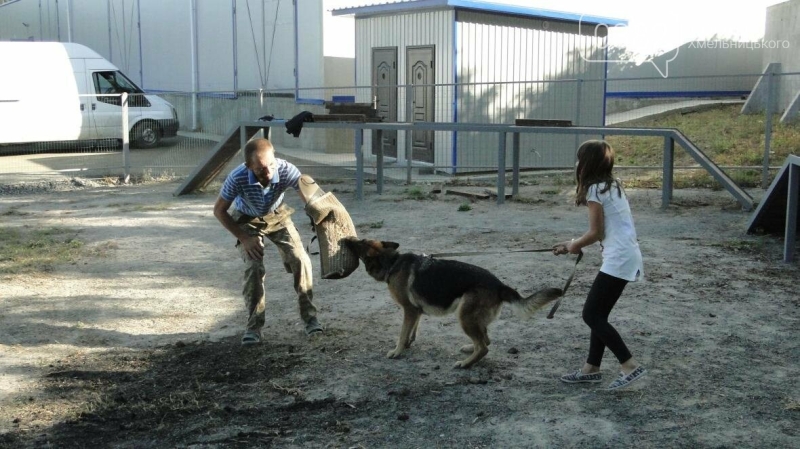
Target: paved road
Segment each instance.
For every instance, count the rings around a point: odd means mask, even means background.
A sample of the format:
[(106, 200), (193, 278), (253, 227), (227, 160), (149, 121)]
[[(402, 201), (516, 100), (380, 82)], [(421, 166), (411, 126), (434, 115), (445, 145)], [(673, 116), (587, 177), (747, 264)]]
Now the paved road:
[(674, 103), (654, 105), (623, 112), (606, 115), (606, 126), (610, 126), (645, 117), (657, 115), (668, 112), (685, 109), (690, 109), (698, 106), (722, 104), (744, 104), (744, 100), (689, 100)]

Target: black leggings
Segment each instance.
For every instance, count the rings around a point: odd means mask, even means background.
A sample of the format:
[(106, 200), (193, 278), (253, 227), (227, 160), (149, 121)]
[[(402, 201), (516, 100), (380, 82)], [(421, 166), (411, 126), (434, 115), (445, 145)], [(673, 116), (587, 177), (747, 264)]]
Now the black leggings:
[(603, 273), (599, 272), (591, 288), (584, 306), (582, 314), (583, 320), (591, 329), (591, 336), (589, 354), (586, 363), (600, 367), (605, 348), (608, 347), (614, 354), (621, 364), (629, 360), (632, 356), (622, 339), (613, 326), (608, 323), (608, 317), (612, 309), (621, 295), (628, 281)]

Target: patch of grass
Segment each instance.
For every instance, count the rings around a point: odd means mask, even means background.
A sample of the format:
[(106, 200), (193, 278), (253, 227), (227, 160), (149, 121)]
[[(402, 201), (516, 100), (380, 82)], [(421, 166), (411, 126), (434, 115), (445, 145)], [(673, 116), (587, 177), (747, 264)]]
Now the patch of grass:
[[(764, 145), (765, 115), (741, 115), (741, 105), (721, 105), (689, 114), (673, 113), (639, 119), (624, 124), (629, 127), (677, 128), (693, 142), (719, 166), (757, 166), (762, 164)], [(663, 139), (655, 137), (619, 136), (608, 136), (607, 140), (616, 151), (616, 165), (639, 166), (661, 165), (663, 154)], [(780, 117), (776, 115), (773, 120), (773, 130), (771, 140), (771, 165), (779, 165), (789, 154), (800, 154), (800, 123), (779, 124)], [(675, 165), (695, 165), (694, 160), (676, 144)]]
[(468, 203), (462, 203), (458, 208), (458, 210), (459, 212), (463, 212), (472, 210), (472, 208), (470, 204)]
[(404, 192), (405, 199), (420, 200), (424, 200), (432, 198), (431, 194), (426, 192), (419, 186), (411, 186), (413, 187), (406, 188)]
[(764, 243), (761, 241), (746, 240), (738, 239), (734, 239), (717, 243), (713, 243), (709, 246), (719, 247), (736, 253), (740, 252), (751, 253), (760, 253), (764, 251)]
[(21, 206), (17, 205), (16, 206), (12, 206), (0, 213), (0, 216), (26, 216), (31, 214), (28, 212), (20, 211)]
[(542, 189), (541, 194), (546, 195), (554, 195), (559, 194), (560, 191), (559, 190), (549, 189), (547, 190), (543, 190)]
[(142, 204), (126, 205), (119, 208), (120, 212), (136, 212), (159, 211), (170, 210), (170, 204), (166, 203), (159, 203), (157, 204)]
[(174, 172), (167, 170), (162, 171), (158, 173), (154, 174), (151, 169), (147, 169), (139, 176), (132, 176), (132, 183), (142, 183), (163, 182), (167, 182), (172, 181), (176, 177)]
[(0, 274), (10, 274), (52, 271), (56, 265), (69, 263), (75, 261), (81, 254), (85, 244), (77, 238), (79, 231), (74, 229), (53, 227), (37, 229), (0, 227)]
[(553, 177), (552, 184), (558, 187), (565, 186), (575, 186), (575, 180), (574, 175), (570, 174), (570, 176), (561, 175), (557, 175)]
[(86, 248), (85, 254), (90, 256), (95, 257), (103, 258), (108, 257), (111, 252), (119, 249), (119, 245), (113, 241), (107, 241), (90, 248)]
[(383, 227), (384, 225), (384, 221), (382, 220), (377, 222), (367, 223), (360, 224), (356, 226), (359, 229), (379, 229)]
[(545, 202), (545, 200), (540, 198), (533, 198), (520, 196), (516, 196), (512, 198), (512, 201), (515, 202), (523, 204), (537, 204)]

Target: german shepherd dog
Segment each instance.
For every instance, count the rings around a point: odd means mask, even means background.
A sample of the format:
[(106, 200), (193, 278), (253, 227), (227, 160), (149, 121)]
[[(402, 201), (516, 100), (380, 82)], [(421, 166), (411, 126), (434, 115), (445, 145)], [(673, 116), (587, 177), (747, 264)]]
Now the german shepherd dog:
[(460, 325), (473, 344), (461, 347), (461, 352), (470, 353), (469, 357), (456, 363), (453, 368), (469, 368), (487, 354), (490, 340), (487, 334), (487, 326), (498, 316), (503, 303), (509, 303), (521, 314), (527, 317), (562, 295), (562, 290), (557, 288), (545, 288), (527, 297), (522, 297), (517, 291), (506, 285), (486, 269), (459, 261), (438, 259), (423, 255), (397, 252), (398, 243), (348, 237), (344, 242), (362, 261), (368, 274), (377, 281), (387, 283), (391, 296), (403, 308), (404, 318), (396, 348), (387, 353), (387, 358), (396, 358), (415, 341), (419, 321), (423, 314), (442, 316), (457, 311)]

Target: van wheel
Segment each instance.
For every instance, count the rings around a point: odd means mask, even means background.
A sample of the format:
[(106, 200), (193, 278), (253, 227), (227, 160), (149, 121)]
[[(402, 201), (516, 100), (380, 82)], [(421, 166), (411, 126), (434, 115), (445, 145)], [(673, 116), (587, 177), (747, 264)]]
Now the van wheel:
[(161, 137), (161, 131), (158, 125), (154, 122), (149, 121), (145, 121), (137, 124), (132, 130), (130, 134), (130, 140), (133, 146), (137, 148), (154, 148), (160, 143)]

